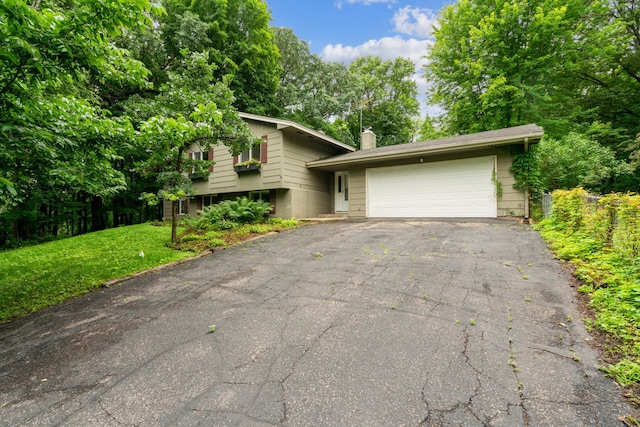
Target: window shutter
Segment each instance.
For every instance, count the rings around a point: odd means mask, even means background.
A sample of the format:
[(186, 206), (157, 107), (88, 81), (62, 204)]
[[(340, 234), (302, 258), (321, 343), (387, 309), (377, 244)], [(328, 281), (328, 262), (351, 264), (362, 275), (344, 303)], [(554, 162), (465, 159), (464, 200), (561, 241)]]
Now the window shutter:
[(276, 212), (276, 208), (277, 190), (275, 189), (271, 189), (269, 193), (269, 202), (272, 208), (269, 212), (271, 214), (275, 214)]
[(189, 211), (189, 207), (190, 201), (187, 197), (187, 200), (186, 198), (184, 204), (185, 210), (184, 208), (185, 215), (188, 215)]
[(260, 159), (261, 163), (267, 163), (267, 145), (268, 137), (269, 136), (265, 135), (261, 137), (263, 142), (260, 145)]
[(233, 159), (233, 166), (236, 166), (239, 162), (239, 156), (234, 156)]
[[(209, 161), (213, 161), (214, 159), (214, 150), (212, 147), (209, 151)], [(209, 167), (209, 172), (213, 172), (214, 170), (214, 166), (212, 163)]]
[[(191, 152), (189, 153), (188, 154), (188, 158), (192, 160), (193, 160), (194, 156), (192, 152)], [(188, 173), (192, 174), (194, 173), (193, 168), (190, 168), (190, 172)]]

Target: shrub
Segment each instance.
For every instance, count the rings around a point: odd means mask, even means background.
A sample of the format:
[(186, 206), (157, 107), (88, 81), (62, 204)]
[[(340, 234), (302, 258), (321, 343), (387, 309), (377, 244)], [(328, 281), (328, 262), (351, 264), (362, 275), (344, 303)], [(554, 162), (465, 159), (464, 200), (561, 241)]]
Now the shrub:
[(247, 197), (241, 197), (233, 201), (229, 200), (223, 201), (215, 205), (208, 206), (199, 212), (202, 216), (195, 219), (193, 224), (199, 228), (204, 229), (212, 228), (220, 230), (226, 230), (235, 228), (239, 225), (260, 222), (264, 221), (271, 208), (269, 202), (249, 200)]
[(568, 191), (554, 190), (552, 215), (540, 223), (538, 228), (558, 257), (568, 260), (575, 266), (575, 275), (585, 283), (579, 290), (590, 294), (591, 304), (595, 311), (595, 318), (591, 324), (619, 339), (621, 343), (608, 350), (617, 357), (618, 363), (602, 369), (623, 384), (640, 384), (640, 365), (636, 364), (640, 359), (640, 312), (640, 196), (633, 194), (610, 194), (599, 199), (597, 203), (590, 201), (586, 192), (581, 188)]
[(585, 202), (588, 194), (583, 188), (579, 187), (572, 190), (557, 190), (552, 193), (553, 203), (551, 214), (551, 219), (559, 229), (567, 229), (574, 232), (581, 228), (583, 222), (583, 218), (585, 214)]

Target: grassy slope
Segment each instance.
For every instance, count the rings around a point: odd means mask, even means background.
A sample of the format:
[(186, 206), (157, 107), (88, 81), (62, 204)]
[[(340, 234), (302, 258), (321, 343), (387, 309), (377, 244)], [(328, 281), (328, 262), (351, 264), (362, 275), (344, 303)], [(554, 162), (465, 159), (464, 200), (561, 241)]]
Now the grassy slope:
[[(165, 246), (170, 238), (170, 228), (144, 224), (132, 226), (116, 228), (34, 246), (0, 253), (0, 322), (5, 322), (11, 319), (63, 301), (69, 298), (86, 293), (98, 287), (104, 282), (194, 255), (194, 252), (180, 252)], [(142, 250), (145, 257), (139, 256)]]

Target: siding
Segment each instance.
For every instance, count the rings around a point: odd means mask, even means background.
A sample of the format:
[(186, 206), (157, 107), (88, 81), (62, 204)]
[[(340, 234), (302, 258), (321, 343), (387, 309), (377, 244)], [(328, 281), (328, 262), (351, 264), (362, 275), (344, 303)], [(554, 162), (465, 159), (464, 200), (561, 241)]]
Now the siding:
[(282, 188), (282, 169), (281, 165), (283, 144), (281, 131), (277, 130), (276, 126), (259, 122), (249, 121), (249, 126), (256, 137), (267, 136), (267, 163), (261, 165), (260, 173), (251, 173), (237, 174), (233, 167), (233, 158), (227, 147), (223, 145), (216, 146), (214, 150), (214, 158), (216, 162), (213, 173), (209, 177), (208, 185), (198, 194), (214, 194), (264, 190)]
[(311, 170), (306, 167), (306, 163), (321, 158), (336, 154), (323, 146), (316, 140), (304, 137), (292, 138), (290, 134), (287, 134), (284, 141), (284, 153), (283, 162), (284, 188), (300, 189), (323, 192), (330, 192), (329, 173), (315, 170)]

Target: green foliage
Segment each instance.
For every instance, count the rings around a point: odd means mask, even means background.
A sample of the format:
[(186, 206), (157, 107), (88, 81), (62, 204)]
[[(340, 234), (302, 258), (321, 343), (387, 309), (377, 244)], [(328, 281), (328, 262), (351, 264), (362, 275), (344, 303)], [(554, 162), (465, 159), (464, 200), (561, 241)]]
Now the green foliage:
[(586, 135), (571, 132), (558, 139), (544, 137), (539, 146), (540, 174), (543, 178), (543, 187), (548, 191), (556, 189), (568, 189), (580, 186), (591, 191), (599, 192), (607, 189), (614, 180), (623, 175), (630, 175), (633, 171), (631, 165), (617, 158), (613, 149), (603, 146), (595, 140)]
[(520, 190), (528, 190), (531, 195), (535, 198), (539, 197), (542, 192), (542, 183), (539, 168), (539, 159), (537, 155), (537, 146), (530, 147), (529, 151), (525, 152), (521, 146), (512, 148), (512, 153), (513, 161), (509, 171), (514, 175), (515, 182), (513, 187)]
[(384, 61), (378, 57), (366, 57), (357, 59), (349, 65), (349, 72), (354, 78), (357, 84), (356, 97), (350, 109), (351, 113), (345, 117), (354, 140), (359, 141), (361, 131), (360, 126), (360, 114), (362, 113), (362, 127), (370, 127), (377, 137), (377, 146), (393, 145), (411, 142), (416, 134), (414, 120), (419, 114), (419, 104), (417, 100), (417, 83), (411, 78), (415, 72), (415, 65), (410, 59), (400, 58)]
[(183, 235), (170, 245), (176, 249), (196, 252), (213, 251), (221, 247), (225, 247), (242, 242), (255, 236), (285, 229), (296, 227), (300, 224), (296, 219), (285, 219), (275, 218), (260, 222), (242, 224), (223, 219), (213, 224), (202, 221), (201, 218), (189, 218), (182, 221), (187, 228)]
[(167, 11), (167, 17), (159, 23), (165, 49), (169, 58), (177, 58), (184, 49), (192, 53), (199, 52), (206, 52), (210, 63), (215, 66), (214, 79), (219, 82), (226, 76), (230, 76), (229, 85), (235, 96), (234, 105), (238, 110), (259, 114), (272, 114), (276, 112), (275, 97), (280, 69), (278, 49), (274, 41), (273, 31), (269, 25), (271, 18), (266, 2), (258, 0), (164, 0), (163, 4)]
[(423, 141), (438, 139), (443, 138), (447, 136), (441, 129), (436, 128), (435, 121), (432, 117), (427, 116), (419, 127), (418, 140)]
[[(0, 322), (5, 322), (9, 320), (88, 292), (100, 286), (105, 282), (193, 255), (189, 252), (177, 252), (165, 246), (171, 234), (169, 228), (143, 224), (129, 227), (121, 227), (15, 250), (3, 252), (0, 258)], [(145, 257), (139, 256), (142, 250)]]
[(35, 7), (22, 0), (7, 0), (0, 3), (0, 139), (0, 215), (13, 210), (21, 210), (25, 205), (34, 206), (28, 199), (49, 192), (73, 197), (87, 194), (98, 197), (110, 196), (122, 190), (125, 183), (124, 173), (113, 165), (121, 158), (120, 147), (130, 143), (133, 129), (126, 119), (120, 120), (110, 117), (109, 112), (101, 109), (93, 91), (95, 86), (106, 84), (144, 86), (147, 70), (124, 50), (118, 48), (111, 42), (126, 28), (143, 28), (150, 23), (151, 5), (147, 0), (132, 1), (116, 0), (105, 2), (82, 1), (50, 4), (50, 8)]
[(610, 365), (602, 368), (605, 373), (615, 379), (620, 385), (625, 386), (640, 384), (640, 364), (634, 362), (629, 360), (623, 360), (614, 365)]
[(242, 224), (250, 224), (264, 221), (265, 217), (271, 209), (270, 203), (263, 201), (254, 201), (250, 200), (246, 197), (240, 197), (233, 201), (229, 200), (223, 201), (217, 204), (205, 207), (200, 213), (201, 217), (195, 220), (195, 226), (202, 229), (230, 229)]
[(575, 28), (580, 21), (583, 2), (525, 0), (520, 2), (475, 0), (463, 0), (447, 6), (442, 10), (438, 25), (434, 30), (435, 42), (429, 52), (429, 62), (425, 69), (426, 76), (433, 84), (430, 94), (431, 103), (442, 105), (446, 113), (444, 118), (445, 130), (451, 134), (466, 133), (503, 128), (528, 123), (546, 124), (557, 115), (551, 103), (555, 85), (552, 76), (561, 69), (559, 59), (574, 41)]
[(570, 261), (575, 267), (575, 275), (583, 281), (582, 291), (590, 294), (596, 314), (591, 326), (596, 327), (616, 337), (620, 343), (611, 349), (619, 363), (603, 369), (623, 385), (637, 384), (640, 379), (636, 363), (640, 360), (640, 332), (637, 327), (640, 321), (640, 196), (632, 194), (612, 194), (602, 197), (598, 201), (590, 200), (585, 190), (578, 188), (573, 190), (558, 190), (553, 192), (553, 205), (551, 217), (542, 221), (538, 228), (558, 257)]

